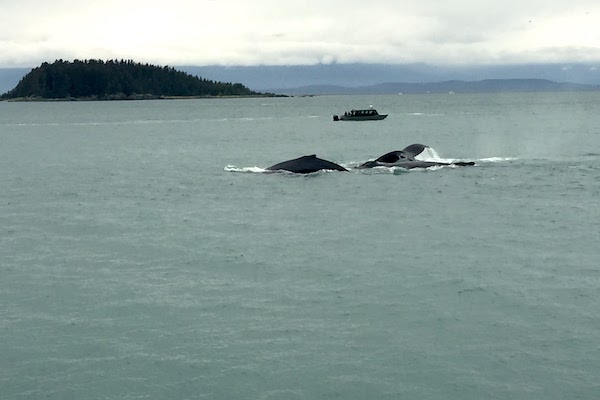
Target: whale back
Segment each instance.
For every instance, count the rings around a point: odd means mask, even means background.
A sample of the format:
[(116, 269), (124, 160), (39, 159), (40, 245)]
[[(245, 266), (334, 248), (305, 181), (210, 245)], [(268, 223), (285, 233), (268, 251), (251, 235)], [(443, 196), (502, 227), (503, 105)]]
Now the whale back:
[(279, 163), (267, 168), (267, 170), (274, 171), (283, 170), (295, 173), (306, 174), (316, 172), (322, 170), (328, 170), (347, 171), (347, 169), (337, 164), (330, 161), (318, 158), (315, 154), (312, 154)]

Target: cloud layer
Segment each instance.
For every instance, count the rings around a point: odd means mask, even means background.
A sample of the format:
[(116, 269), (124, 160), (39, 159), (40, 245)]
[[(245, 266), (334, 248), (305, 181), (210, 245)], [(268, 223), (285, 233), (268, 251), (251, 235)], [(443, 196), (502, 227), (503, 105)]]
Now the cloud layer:
[(419, 0), (387, 0), (368, 2), (354, 0), (300, 1), (255, 0), (251, 2), (235, 0), (172, 0), (168, 2), (149, 0), (108, 0), (83, 2), (70, 0), (0, 0), (0, 66), (30, 66), (57, 59), (118, 58), (169, 65), (275, 65), (360, 62), (383, 63), (482, 64), (549, 62), (600, 62), (600, 4), (595, 0), (529, 0), (482, 1), (470, 0), (427, 1)]

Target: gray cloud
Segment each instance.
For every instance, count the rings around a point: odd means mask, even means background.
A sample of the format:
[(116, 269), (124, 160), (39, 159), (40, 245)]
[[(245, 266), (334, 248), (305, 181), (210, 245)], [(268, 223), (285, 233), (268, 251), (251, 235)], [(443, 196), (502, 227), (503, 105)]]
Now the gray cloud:
[(503, 62), (600, 61), (600, 4), (595, 0), (532, 0), (479, 1), (471, 0), (426, 1), (422, 0), (384, 0), (367, 3), (357, 0), (297, 1), (256, 0), (252, 2), (237, 0), (204, 1), (174, 0), (167, 2), (152, 0), (109, 0), (82, 2), (71, 0), (19, 0), (0, 0), (0, 66), (29, 66), (60, 58), (127, 58), (160, 64), (181, 65), (185, 64), (268, 65), (344, 62), (384, 62), (388, 63), (421, 62), (442, 64), (467, 63), (479, 64)]

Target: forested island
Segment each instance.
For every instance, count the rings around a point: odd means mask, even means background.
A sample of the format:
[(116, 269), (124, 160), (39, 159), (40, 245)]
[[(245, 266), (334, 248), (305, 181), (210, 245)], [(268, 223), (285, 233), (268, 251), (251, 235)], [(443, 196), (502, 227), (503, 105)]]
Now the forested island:
[(244, 96), (273, 96), (275, 95), (255, 92), (240, 83), (224, 83), (200, 78), (167, 66), (161, 67), (153, 65), (138, 63), (131, 60), (111, 60), (105, 61), (92, 59), (84, 61), (76, 60), (72, 62), (60, 60), (50, 63), (44, 63), (24, 76), (16, 87), (1, 96), (2, 100), (16, 99), (29, 100), (110, 100), (194, 97)]

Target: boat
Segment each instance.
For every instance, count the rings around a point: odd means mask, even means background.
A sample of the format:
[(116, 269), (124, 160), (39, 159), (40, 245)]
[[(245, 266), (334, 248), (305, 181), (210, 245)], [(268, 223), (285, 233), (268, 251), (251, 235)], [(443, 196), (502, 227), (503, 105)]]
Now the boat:
[(379, 120), (383, 120), (389, 115), (385, 114), (379, 114), (375, 109), (371, 108), (370, 109), (360, 110), (356, 110), (354, 109), (341, 115), (334, 115), (333, 118), (334, 121), (356, 121)]

